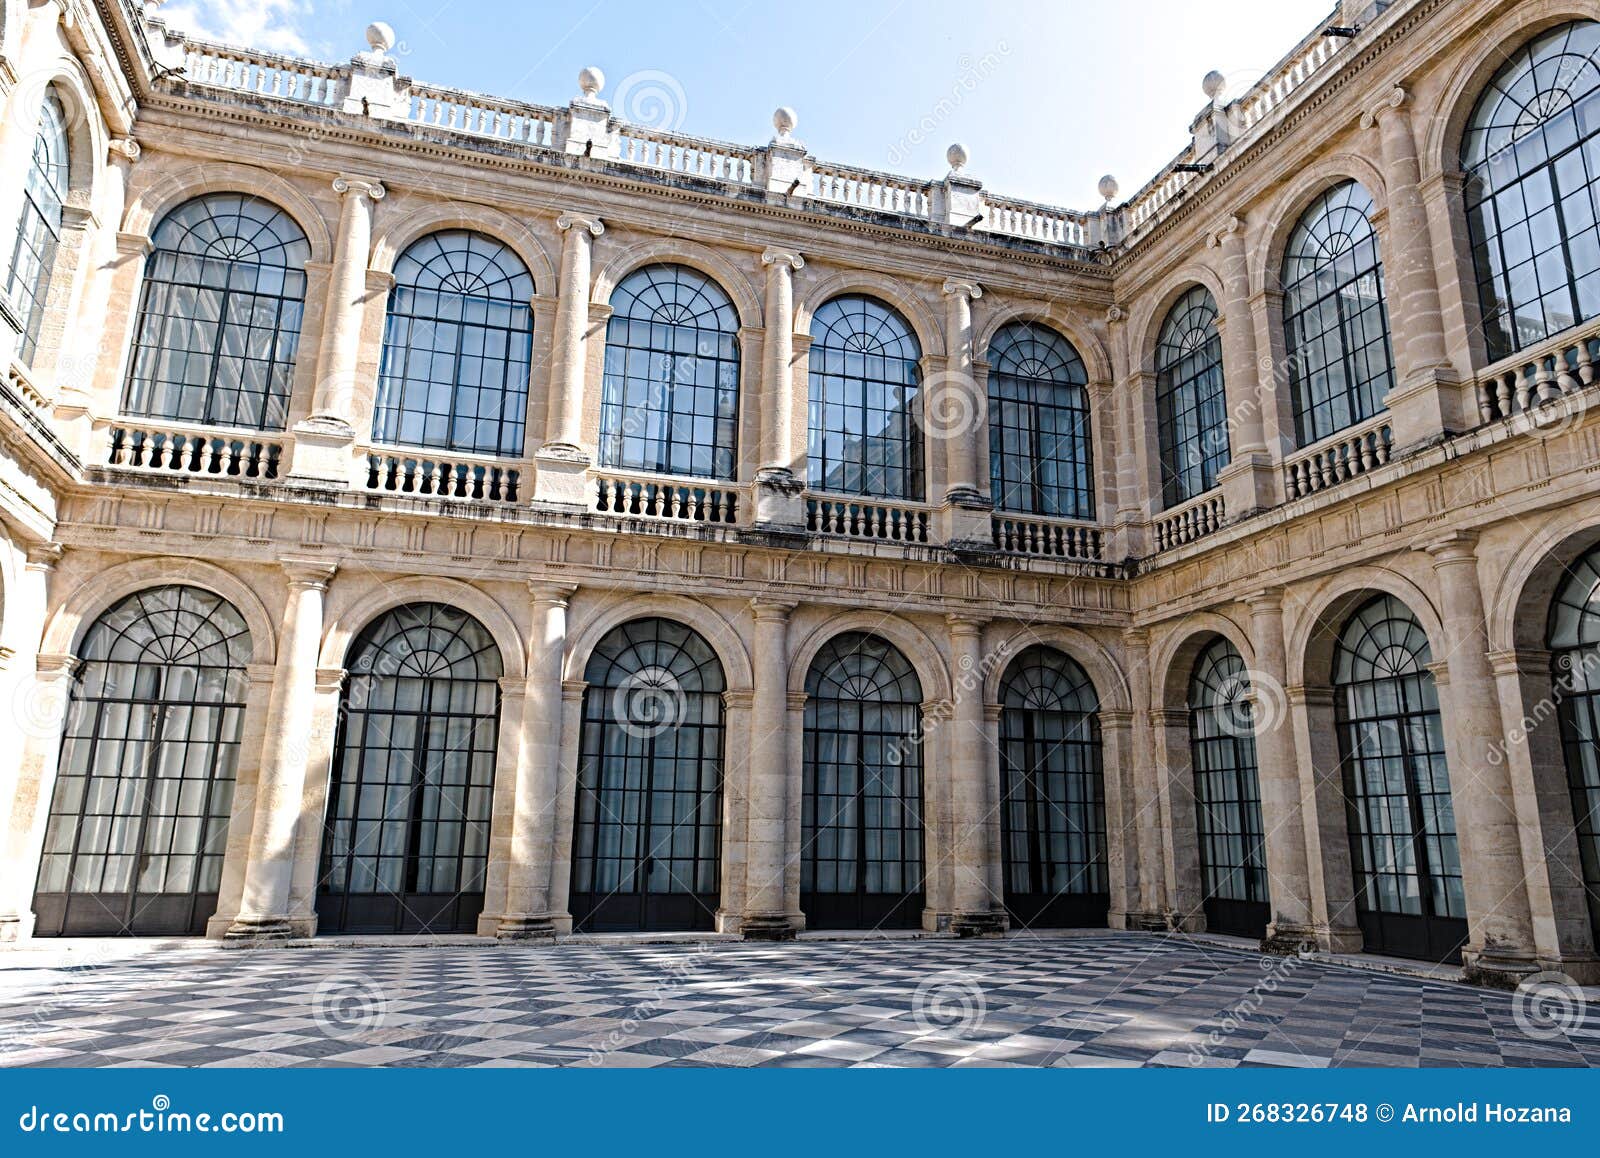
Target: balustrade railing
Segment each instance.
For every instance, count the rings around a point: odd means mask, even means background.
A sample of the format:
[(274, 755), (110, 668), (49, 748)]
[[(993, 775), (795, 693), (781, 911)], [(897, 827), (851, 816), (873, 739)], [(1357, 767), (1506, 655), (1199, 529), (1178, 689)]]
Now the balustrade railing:
[(1198, 496), (1160, 515), (1154, 522), (1155, 551), (1162, 552), (1193, 542), (1214, 532), (1223, 526), (1225, 519), (1224, 499), (1220, 492), (1212, 491)]
[(404, 119), (411, 123), (439, 127), (450, 131), (549, 148), (554, 138), (558, 119), (565, 111), (519, 102), (505, 101), (461, 91), (413, 83), (404, 96)]
[(1102, 532), (1095, 526), (1005, 514), (997, 514), (992, 517), (992, 538), (995, 549), (1006, 553), (1081, 561), (1101, 561), (1103, 547)]
[(1600, 375), (1600, 322), (1591, 322), (1585, 326), (1563, 333), (1487, 368), (1476, 380), (1478, 415), (1486, 423), (1526, 414), (1537, 423), (1548, 413), (1566, 413), (1564, 409), (1551, 404), (1567, 401), (1592, 386)]
[(811, 196), (816, 199), (886, 213), (925, 218), (931, 214), (930, 184), (891, 175), (841, 166), (817, 164), (812, 169)]
[(106, 466), (150, 473), (211, 476), (221, 478), (268, 481), (278, 479), (284, 464), (286, 441), (280, 436), (201, 430), (154, 424), (145, 425), (119, 421), (105, 428)]
[(734, 484), (705, 480), (678, 480), (597, 474), (591, 478), (595, 496), (593, 510), (618, 517), (675, 522), (733, 525), (738, 522), (742, 505), (740, 492)]
[(423, 498), (453, 499), (484, 503), (517, 503), (522, 495), (524, 467), (460, 456), (384, 450), (367, 451), (364, 490)]
[(186, 45), (183, 78), (187, 83), (324, 107), (335, 105), (341, 100), (346, 88), (348, 70), (341, 66), (334, 66), (249, 50), (195, 42)]
[(1380, 415), (1358, 426), (1339, 433), (1286, 461), (1284, 468), (1285, 492), (1289, 500), (1302, 498), (1329, 488), (1349, 479), (1372, 471), (1388, 463), (1391, 456), (1392, 432), (1386, 415)]
[(760, 150), (620, 124), (618, 128), (618, 159), (625, 163), (711, 180), (744, 184), (751, 183), (760, 158)]
[(929, 512), (925, 509), (909, 506), (850, 499), (809, 496), (805, 499), (807, 531), (812, 533), (915, 544), (929, 544)]
[(986, 194), (984, 198), (985, 216), (978, 228), (987, 232), (1053, 244), (1083, 247), (1089, 244), (1088, 214), (1045, 206)]
[(1320, 30), (1308, 38), (1246, 93), (1231, 104), (1230, 115), (1235, 131), (1242, 133), (1260, 123), (1281, 107), (1312, 78), (1322, 72), (1350, 41), (1347, 37), (1322, 35)]

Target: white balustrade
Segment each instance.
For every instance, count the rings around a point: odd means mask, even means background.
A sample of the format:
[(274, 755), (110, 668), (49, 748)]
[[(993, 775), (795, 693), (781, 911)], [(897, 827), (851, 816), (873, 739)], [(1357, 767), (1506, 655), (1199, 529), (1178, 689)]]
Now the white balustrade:
[(1058, 245), (1084, 246), (1088, 244), (1088, 214), (989, 195), (984, 195), (985, 217), (978, 227), (982, 231)]
[(1099, 529), (1090, 525), (996, 513), (992, 518), (993, 544), (996, 550), (1008, 553), (1080, 561), (1099, 561), (1102, 557), (1102, 535)]
[(595, 495), (594, 510), (617, 517), (664, 521), (733, 525), (738, 522), (741, 506), (739, 490), (732, 483), (619, 476), (612, 474), (596, 474), (592, 480)]
[(549, 148), (554, 137), (557, 118), (565, 114), (559, 110), (520, 102), (504, 101), (459, 90), (413, 84), (406, 95), (405, 118), (410, 123), (436, 127), (465, 134)]
[(1537, 423), (1549, 414), (1566, 412), (1552, 404), (1568, 401), (1594, 384), (1600, 373), (1600, 323), (1591, 322), (1585, 326), (1560, 334), (1490, 367), (1480, 374), (1475, 385), (1479, 417), (1486, 423), (1526, 414)]
[(931, 202), (928, 184), (885, 174), (839, 166), (818, 164), (813, 168), (811, 196), (816, 199), (886, 213), (925, 218), (931, 213)]
[(462, 500), (484, 503), (517, 503), (522, 490), (525, 467), (520, 464), (510, 465), (491, 460), (452, 455), (434, 455), (427, 452), (374, 451), (367, 452), (364, 488), (372, 492), (397, 494), (411, 497)]
[(1381, 415), (1359, 426), (1334, 435), (1285, 463), (1285, 493), (1290, 500), (1305, 497), (1386, 465), (1391, 457), (1392, 432), (1386, 415)]
[(760, 153), (758, 149), (748, 148), (622, 124), (618, 134), (618, 159), (624, 163), (718, 181), (748, 184), (752, 182)]
[(336, 105), (343, 97), (346, 69), (249, 50), (191, 42), (187, 47), (183, 76), (187, 83), (275, 99), (326, 107)]
[(278, 479), (284, 463), (285, 441), (280, 437), (255, 433), (198, 430), (165, 425), (119, 422), (106, 428), (106, 462), (108, 466), (132, 471), (266, 481)]
[(1154, 522), (1155, 549), (1159, 553), (1193, 542), (1214, 532), (1223, 526), (1225, 519), (1224, 499), (1221, 493), (1213, 491), (1200, 495), (1162, 514)]
[(929, 540), (929, 513), (926, 509), (860, 500), (808, 496), (806, 500), (806, 529), (812, 533), (915, 544), (927, 544)]

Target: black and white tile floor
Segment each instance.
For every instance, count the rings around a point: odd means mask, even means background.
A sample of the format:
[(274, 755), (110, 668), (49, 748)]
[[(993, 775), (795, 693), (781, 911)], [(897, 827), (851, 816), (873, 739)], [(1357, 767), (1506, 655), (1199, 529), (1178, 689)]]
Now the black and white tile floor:
[(107, 954), (0, 953), (0, 1066), (91, 1066), (910, 1066), (1600, 1066), (1600, 1008), (1566, 1021), (1559, 1035), (1530, 1035), (1511, 995), (1144, 935), (1109, 934), (1056, 939), (1012, 938), (1002, 942), (892, 941), (638, 945), (567, 944), (553, 947), (378, 947), (230, 952), (195, 944)]

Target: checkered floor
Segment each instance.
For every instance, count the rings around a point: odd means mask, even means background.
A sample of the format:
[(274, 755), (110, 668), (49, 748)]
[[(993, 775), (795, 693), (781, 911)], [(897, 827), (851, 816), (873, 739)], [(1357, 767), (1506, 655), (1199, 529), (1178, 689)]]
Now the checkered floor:
[(1106, 934), (1062, 939), (1015, 938), (1002, 942), (896, 941), (624, 946), (346, 948), (231, 952), (192, 943), (122, 953), (0, 953), (0, 1066), (403, 1066), (1226, 1066), (1600, 1066), (1600, 1010), (1593, 1007), (1556, 1036), (1529, 1035), (1510, 995), (1141, 935)]

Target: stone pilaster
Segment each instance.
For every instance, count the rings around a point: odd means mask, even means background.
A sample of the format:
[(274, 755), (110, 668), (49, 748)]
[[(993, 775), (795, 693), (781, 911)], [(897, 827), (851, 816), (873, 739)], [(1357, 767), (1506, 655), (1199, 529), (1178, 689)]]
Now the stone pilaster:
[(786, 894), (785, 887), (791, 778), (788, 760), (788, 625), (795, 603), (757, 598), (752, 604), (755, 623), (753, 642), (754, 679), (750, 721), (745, 910), (741, 929), (746, 940), (788, 940), (795, 934), (788, 914), (796, 906)]
[(1123, 637), (1126, 653), (1126, 667), (1133, 707), (1132, 732), (1130, 737), (1131, 773), (1127, 780), (1133, 796), (1130, 820), (1137, 859), (1138, 909), (1129, 913), (1129, 928), (1166, 930), (1168, 905), (1165, 890), (1165, 874), (1159, 827), (1160, 796), (1150, 715), (1152, 699), (1149, 665), (1148, 633), (1140, 629), (1126, 632)]
[(802, 482), (794, 473), (795, 448), (793, 435), (795, 398), (794, 375), (794, 317), (793, 274), (804, 266), (804, 258), (798, 253), (774, 247), (762, 253), (762, 262), (767, 272), (764, 312), (761, 453), (761, 464), (756, 477), (756, 522), (763, 524), (797, 528), (803, 525)]
[(982, 287), (970, 280), (949, 277), (941, 287), (946, 303), (946, 359), (944, 367), (925, 382), (924, 425), (931, 441), (943, 446), (945, 483), (943, 520), (945, 542), (950, 545), (986, 548), (991, 540), (990, 512), (993, 506), (978, 483), (976, 439), (984, 426), (985, 399), (979, 393), (975, 370), (972, 303), (982, 296)]
[(948, 748), (951, 788), (950, 858), (953, 869), (951, 930), (964, 937), (999, 936), (1004, 932), (1005, 920), (990, 890), (991, 865), (997, 850), (990, 846), (990, 814), (998, 806), (997, 793), (990, 790), (985, 745), (981, 634), (984, 621), (961, 615), (946, 616), (954, 668), (959, 683), (952, 703)]
[(1228, 518), (1235, 519), (1272, 506), (1277, 502), (1276, 476), (1264, 434), (1264, 414), (1271, 398), (1263, 396), (1276, 388), (1270, 379), (1263, 383), (1257, 349), (1249, 275), (1247, 227), (1239, 216), (1230, 216), (1221, 229), (1207, 235), (1207, 246), (1221, 248), (1224, 299), (1218, 304), (1231, 461), (1217, 474)]
[(280, 561), (288, 577), (288, 594), (283, 615), (272, 691), (240, 911), (226, 935), (229, 940), (281, 940), (292, 935), (291, 903), (297, 823), (304, 794), (323, 624), (324, 597), (337, 565), (320, 559), (285, 557)]
[(571, 211), (558, 217), (557, 225), (563, 234), (559, 291), (551, 353), (548, 414), (546, 441), (537, 453), (535, 496), (540, 501), (578, 507), (586, 506), (583, 484), (585, 470), (594, 458), (583, 444), (583, 403), (586, 381), (593, 241), (606, 229), (600, 219)]

